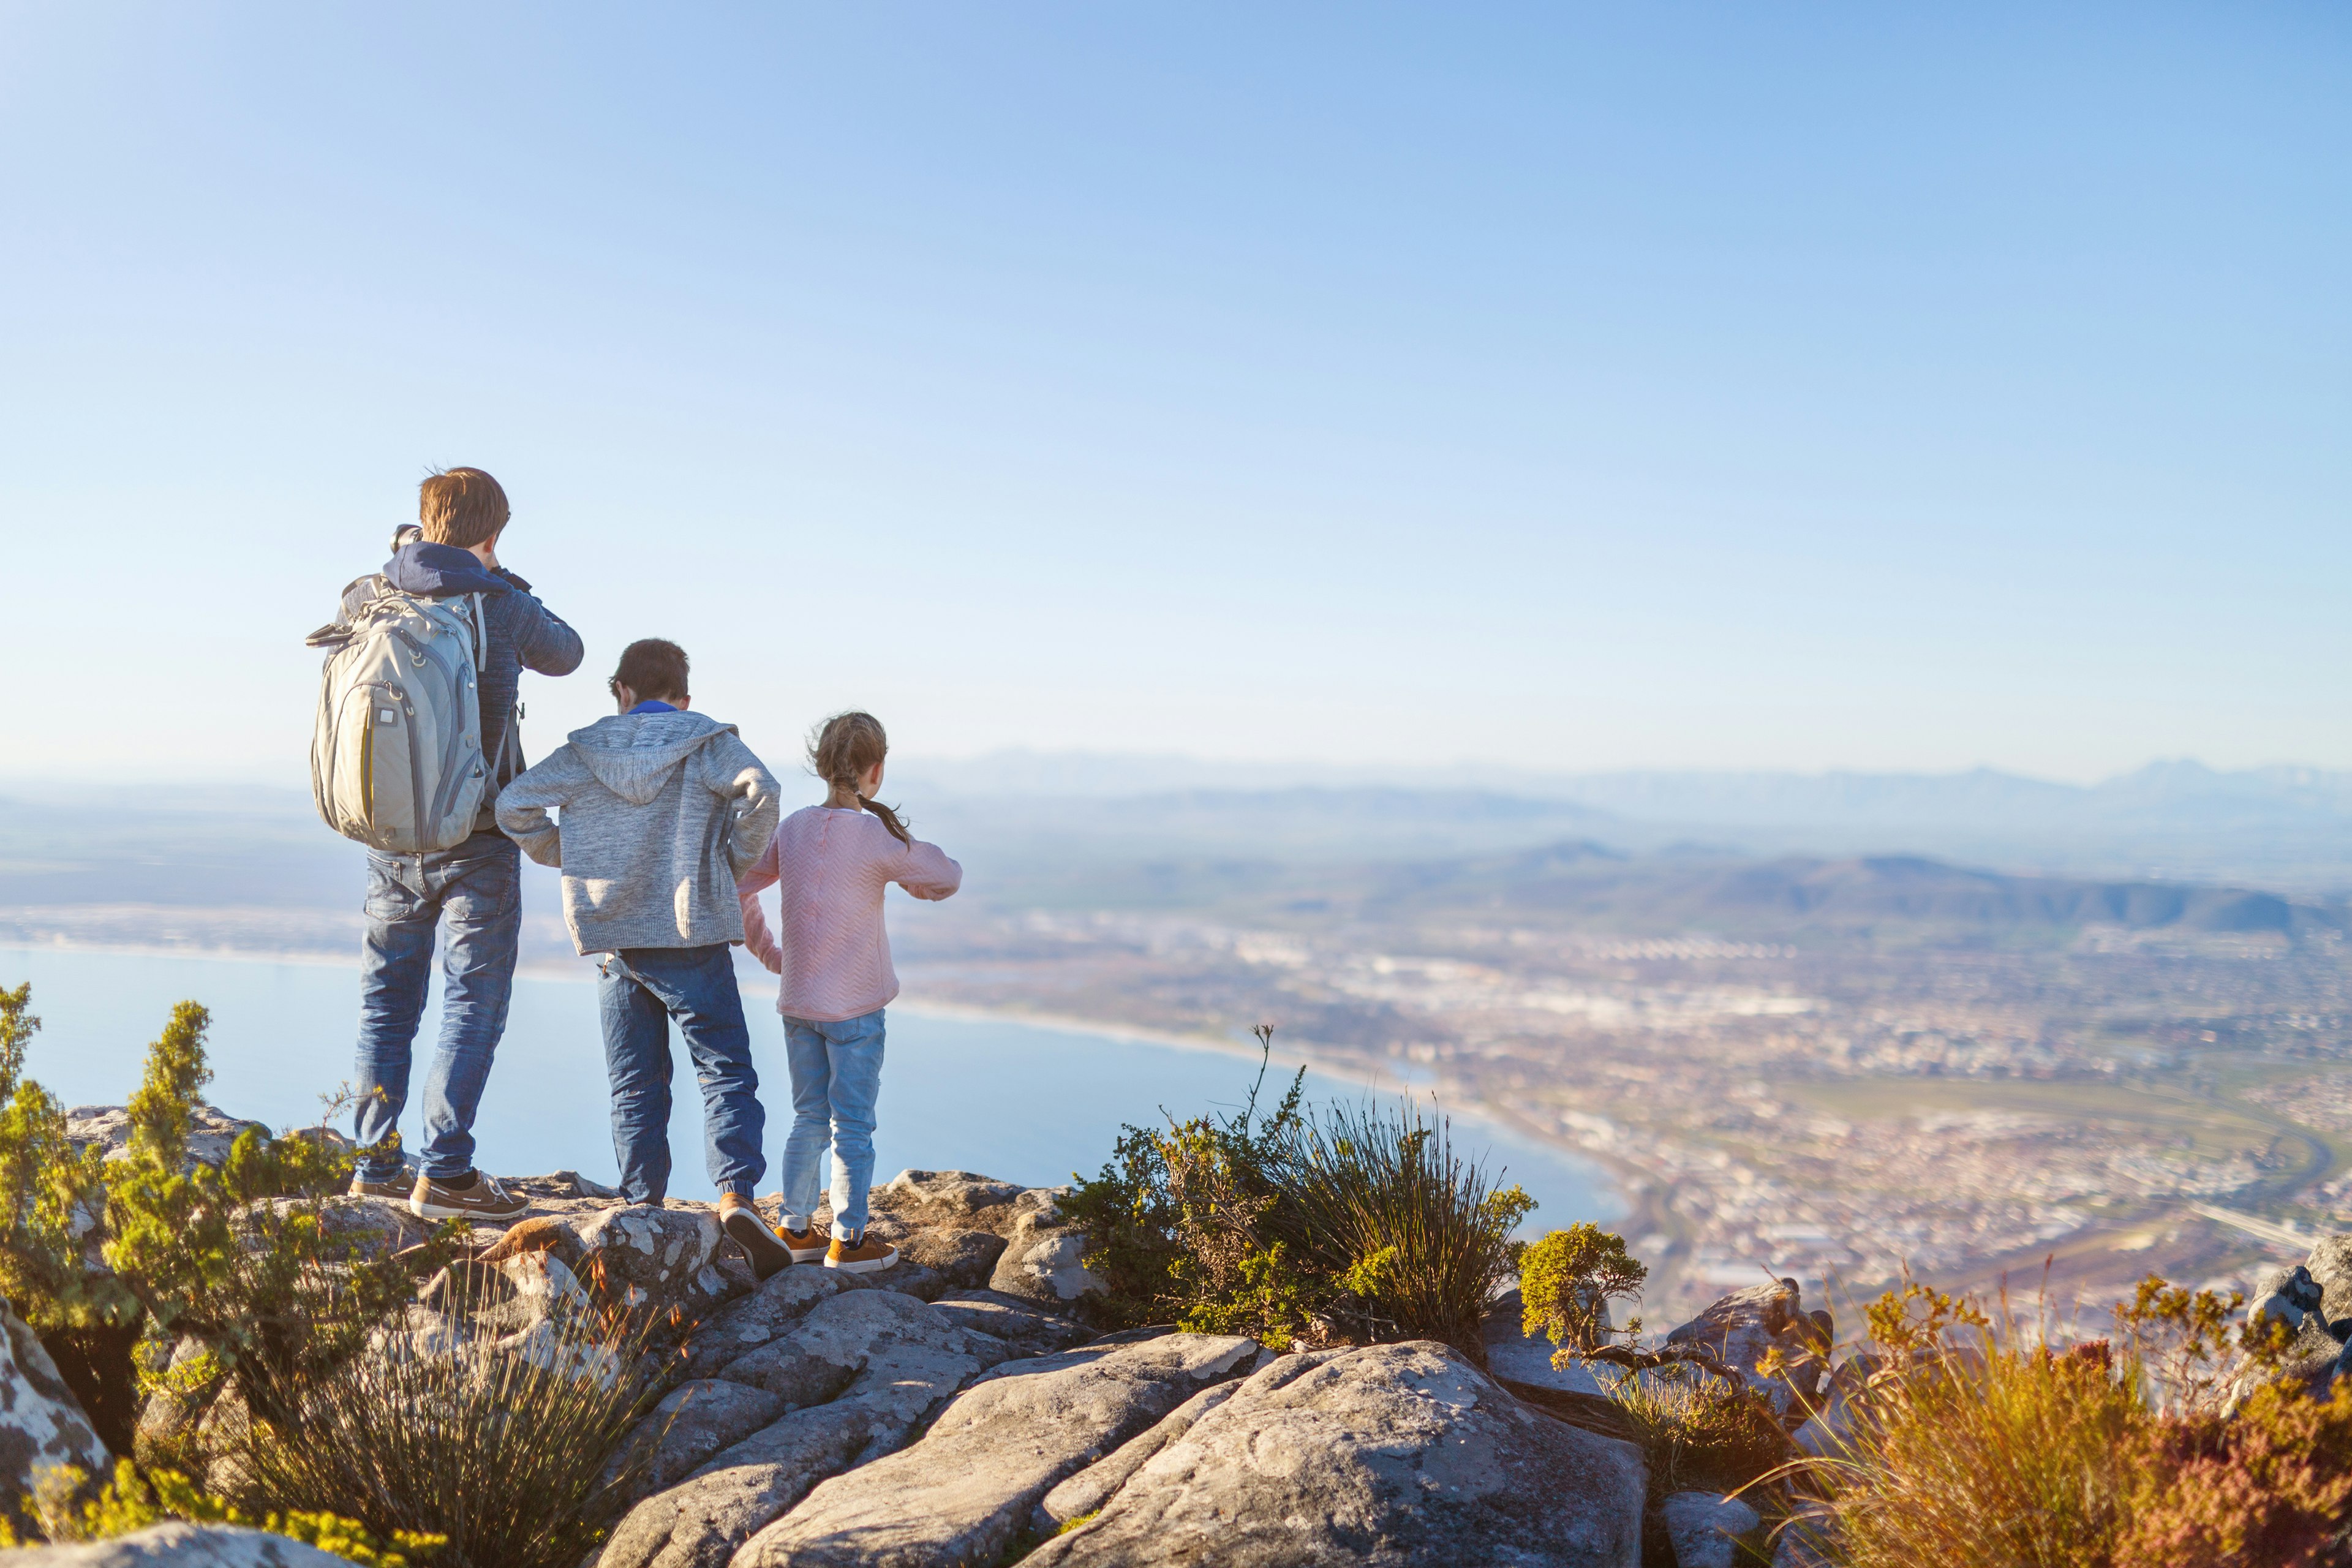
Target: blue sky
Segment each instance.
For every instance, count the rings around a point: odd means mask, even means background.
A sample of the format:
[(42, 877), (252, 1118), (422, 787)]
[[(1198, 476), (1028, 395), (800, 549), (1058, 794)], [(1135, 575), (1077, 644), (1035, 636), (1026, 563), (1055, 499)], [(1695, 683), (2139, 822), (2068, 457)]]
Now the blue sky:
[(698, 697), (779, 761), (822, 712), (868, 705), (907, 753), (962, 756), (1006, 746), (1413, 765), (2004, 768), (2086, 779), (2164, 756), (2352, 767), (2346, 494), (2352, 477), (2352, 17), (2340, 5), (1890, 7), (113, 5), (0, 5), (0, 662), (44, 700), (0, 754), (0, 773), (195, 773), (299, 783), (317, 667), (299, 641), (404, 516), (428, 464), (487, 466), (516, 503), (505, 554), (589, 640), (588, 670), (528, 690), (533, 754), (602, 710), (601, 677), (631, 637), (674, 636), (696, 656)]

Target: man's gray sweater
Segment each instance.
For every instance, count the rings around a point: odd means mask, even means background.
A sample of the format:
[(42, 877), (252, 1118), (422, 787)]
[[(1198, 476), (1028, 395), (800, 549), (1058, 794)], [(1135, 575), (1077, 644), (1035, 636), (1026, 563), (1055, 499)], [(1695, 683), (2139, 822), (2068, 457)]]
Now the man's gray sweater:
[(509, 784), (498, 797), (498, 825), (536, 861), (562, 868), (565, 919), (582, 954), (643, 947), (677, 948), (744, 941), (736, 878), (756, 861), (777, 828), (778, 784), (734, 730), (694, 710), (612, 715), (570, 735), (565, 745)]

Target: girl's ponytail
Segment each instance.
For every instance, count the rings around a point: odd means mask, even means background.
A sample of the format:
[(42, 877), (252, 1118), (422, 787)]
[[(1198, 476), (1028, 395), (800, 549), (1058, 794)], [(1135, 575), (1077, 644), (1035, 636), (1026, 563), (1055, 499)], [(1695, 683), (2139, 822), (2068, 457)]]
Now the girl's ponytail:
[(835, 795), (847, 795), (879, 820), (903, 844), (912, 844), (911, 835), (896, 811), (890, 806), (859, 794), (858, 785), (867, 773), (887, 759), (887, 739), (881, 723), (868, 713), (849, 710), (826, 720), (808, 746), (811, 767)]

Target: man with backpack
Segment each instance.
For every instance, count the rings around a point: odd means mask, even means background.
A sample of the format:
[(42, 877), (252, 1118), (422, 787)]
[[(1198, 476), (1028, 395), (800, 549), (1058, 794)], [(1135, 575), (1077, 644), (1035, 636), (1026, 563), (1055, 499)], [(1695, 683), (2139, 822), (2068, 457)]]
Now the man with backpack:
[[(520, 924), (519, 850), (494, 824), (499, 790), (524, 770), (516, 726), (520, 670), (566, 676), (583, 662), (582, 638), (498, 561), (497, 546), (510, 512), (499, 483), (478, 468), (436, 471), (420, 485), (421, 538), (398, 545), (383, 572), (346, 589), (342, 618), (311, 638), (331, 652), (313, 752), (314, 793), (331, 826), (370, 845), (356, 1088), (362, 1096), (355, 1130), (362, 1149), (351, 1194), (404, 1200), (418, 1216), (497, 1223), (519, 1217), (526, 1203), (473, 1167), (472, 1123), (509, 1010)], [(437, 927), (444, 943), (441, 1042), (425, 1082), (425, 1142), (414, 1186), (404, 1182), (396, 1126), (408, 1094), (412, 1047), (425, 1000)]]

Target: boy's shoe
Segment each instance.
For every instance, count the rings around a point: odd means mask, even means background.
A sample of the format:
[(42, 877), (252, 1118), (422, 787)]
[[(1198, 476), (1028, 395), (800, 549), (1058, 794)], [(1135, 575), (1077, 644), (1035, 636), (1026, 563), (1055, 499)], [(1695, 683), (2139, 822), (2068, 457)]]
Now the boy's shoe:
[(832, 1240), (824, 1259), (824, 1267), (852, 1273), (864, 1273), (886, 1270), (897, 1262), (898, 1254), (895, 1247), (887, 1243), (861, 1237), (856, 1242), (846, 1242), (837, 1237)]
[(383, 1180), (372, 1180), (355, 1170), (347, 1191), (349, 1196), (405, 1201), (411, 1194), (414, 1186), (403, 1175)]
[(795, 1264), (818, 1262), (826, 1256), (830, 1246), (828, 1234), (816, 1228), (813, 1222), (805, 1231), (796, 1231), (785, 1226), (777, 1227), (776, 1233)]
[(527, 1199), (509, 1194), (497, 1178), (477, 1171), (470, 1185), (454, 1189), (420, 1173), (408, 1200), (412, 1214), (427, 1219), (455, 1218), (489, 1224), (508, 1223), (520, 1217), (528, 1208)]
[(733, 1193), (722, 1194), (719, 1211), (719, 1223), (723, 1232), (740, 1247), (751, 1264), (755, 1278), (762, 1281), (798, 1260), (750, 1202)]

